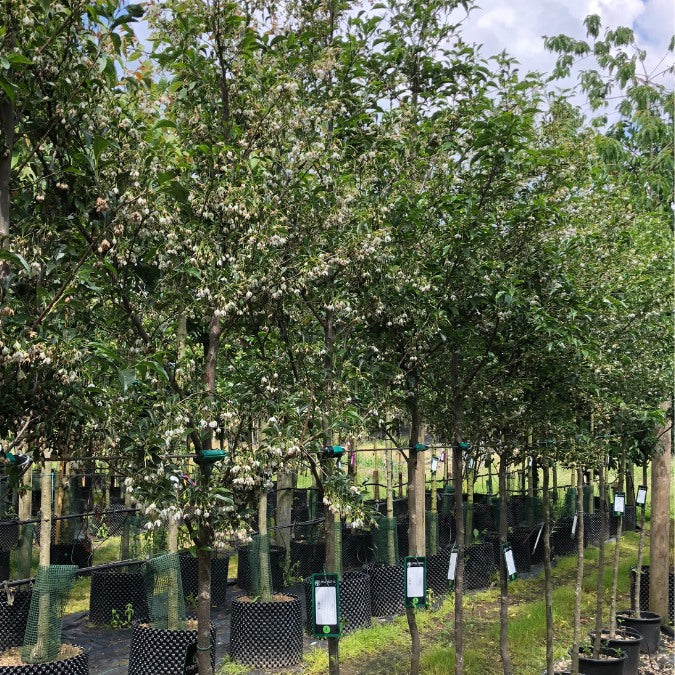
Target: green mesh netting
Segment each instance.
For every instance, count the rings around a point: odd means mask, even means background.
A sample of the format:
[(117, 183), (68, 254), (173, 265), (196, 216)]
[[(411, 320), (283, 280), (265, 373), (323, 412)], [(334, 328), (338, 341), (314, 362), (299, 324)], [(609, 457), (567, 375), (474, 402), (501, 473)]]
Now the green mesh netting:
[(77, 565), (53, 565), (46, 567), (38, 567), (35, 585), (33, 589), (21, 656), (23, 661), (29, 663), (40, 663), (54, 660), (60, 655), (62, 617), (69, 594), (74, 584)]
[(254, 596), (269, 595), (273, 590), (272, 582), (269, 550), (270, 548), (269, 535), (254, 535), (248, 547), (248, 561), (250, 573), (252, 592)]
[(331, 571), (338, 573), (338, 579), (342, 579), (343, 565), (343, 552), (342, 525), (341, 518), (337, 517), (333, 523), (333, 527), (335, 546), (335, 569)]
[(398, 560), (398, 541), (397, 522), (396, 518), (380, 517), (376, 519), (377, 527), (372, 529), (372, 536), (374, 551), (375, 562), (387, 565), (395, 565)]
[(170, 629), (183, 628), (186, 616), (179, 559), (178, 553), (170, 553), (157, 556), (147, 561), (145, 583), (150, 622), (154, 628)]
[(438, 552), (439, 532), (439, 527), (438, 512), (428, 510), (425, 515), (426, 529), (426, 539), (427, 555), (434, 555)]
[[(142, 519), (140, 515), (133, 513), (128, 513), (123, 523), (122, 532), (120, 539), (120, 556), (123, 558), (128, 557), (134, 559), (139, 558), (143, 555), (140, 535), (142, 532)], [(125, 551), (125, 547), (129, 548)]]
[(451, 515), (454, 511), (454, 487), (450, 485), (446, 485), (441, 494), (440, 513), (444, 515)]

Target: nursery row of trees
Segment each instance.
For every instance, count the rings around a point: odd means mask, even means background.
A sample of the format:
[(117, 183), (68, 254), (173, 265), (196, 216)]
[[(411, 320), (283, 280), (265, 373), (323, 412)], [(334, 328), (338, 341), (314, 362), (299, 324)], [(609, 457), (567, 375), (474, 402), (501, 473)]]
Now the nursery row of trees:
[[(369, 520), (357, 490), (320, 448), (403, 421), (411, 428), (407, 452), (411, 554), (425, 554), (423, 466), (416, 451), (423, 425), (453, 445), (458, 548), (455, 642), (457, 671), (462, 673), (462, 474), (469, 446), (495, 446), (503, 466), (525, 457), (595, 468), (613, 444), (639, 456), (652, 446), (651, 429), (664, 421), (672, 374), (670, 334), (672, 126), (672, 95), (647, 68), (630, 29), (602, 30), (597, 16), (587, 18), (588, 43), (557, 35), (545, 44), (560, 55), (554, 76), (566, 76), (578, 57), (598, 64), (579, 78), (592, 109), (608, 115), (586, 120), (566, 91), (553, 93), (548, 76), (522, 72), (507, 54), (488, 56), (462, 38), (462, 24), (471, 20), (471, 2), (386, 0), (364, 12), (356, 3), (334, 0), (293, 3), (169, 0), (144, 6), (99, 0), (64, 4), (7, 3), (0, 35), (0, 238), (0, 435), (13, 447), (25, 447), (38, 460), (106, 453), (123, 458), (132, 494), (159, 519), (181, 518), (193, 538), (200, 563), (199, 625), (200, 673), (209, 673), (209, 559), (214, 545), (247, 536), (255, 504), (273, 479), (309, 465), (326, 503), (327, 570), (336, 568), (334, 519)], [(180, 478), (187, 455), (200, 467), (193, 482)], [(142, 17), (150, 34), (140, 42), (133, 28)], [(337, 668), (337, 640), (330, 639), (331, 663)]]

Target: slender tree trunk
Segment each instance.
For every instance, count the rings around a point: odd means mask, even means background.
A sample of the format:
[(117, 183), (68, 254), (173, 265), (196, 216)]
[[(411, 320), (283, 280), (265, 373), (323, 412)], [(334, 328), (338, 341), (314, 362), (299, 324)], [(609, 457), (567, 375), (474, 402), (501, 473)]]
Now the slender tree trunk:
[[(3, 94), (0, 98), (0, 136), (4, 141), (0, 146), (0, 248), (5, 248), (9, 245), (10, 223), (10, 190), (11, 168), (14, 139), (14, 106)], [(2, 282), (6, 276), (8, 267), (3, 261), (0, 265), (0, 300), (2, 296)]]
[(584, 521), (583, 468), (579, 465), (576, 470), (577, 490), (577, 534), (578, 538), (577, 545), (577, 571), (574, 592), (573, 644), (572, 645), (572, 675), (579, 675), (579, 653), (581, 622), (581, 600), (584, 566)]
[[(410, 401), (411, 423), (409, 445), (408, 476), (409, 543), (410, 555), (415, 556), (424, 556), (426, 551), (425, 542), (425, 504), (424, 479), (424, 453), (416, 451), (415, 447), (420, 440), (421, 424), (417, 395), (413, 394)], [(410, 675), (418, 675), (419, 671), (421, 649), (419, 633), (414, 607), (406, 607), (406, 615), (411, 637), (411, 650)]]
[[(17, 574), (19, 579), (29, 578), (31, 574), (32, 551), (33, 537), (33, 525), (22, 525), (17, 568)], [(31, 519), (32, 505), (32, 488), (33, 472), (32, 467), (24, 473), (22, 480), (22, 489), (19, 495), (19, 499), (18, 516), (20, 521), (26, 521)]]
[(387, 539), (387, 561), (389, 566), (395, 566), (397, 563), (396, 546), (396, 531), (390, 526), (394, 518), (393, 495), (393, 452), (391, 448), (391, 443), (388, 438), (386, 442), (386, 514), (388, 522)]
[(557, 467), (557, 463), (554, 459), (552, 469), (553, 491), (553, 498), (556, 503), (558, 499), (558, 484)]
[(533, 435), (531, 427), (528, 431), (528, 450), (530, 454), (526, 460), (528, 465), (527, 472), (528, 483), (527, 487), (528, 491), (528, 525), (531, 530), (534, 525), (534, 500), (535, 492), (534, 463), (532, 455), (533, 441)]
[(464, 538), (464, 514), (462, 494), (462, 476), (463, 470), (462, 445), (462, 400), (459, 391), (458, 362), (458, 352), (453, 352), (451, 360), (451, 373), (452, 385), (455, 393), (453, 400), (453, 431), (454, 435), (453, 452), (453, 481), (454, 485), (456, 541), (457, 559), (455, 573), (455, 588), (454, 593), (455, 607), (454, 611), (455, 675), (463, 675), (464, 671), (463, 618), (463, 592), (464, 558), (465, 543)]
[(291, 533), (293, 493), (293, 476), (291, 471), (280, 471), (278, 475), (276, 499), (276, 524), (275, 541), (276, 545), (282, 546), (286, 551), (287, 557), (290, 553)]
[[(609, 625), (611, 638), (615, 638), (617, 624), (616, 620), (617, 598), (617, 592), (620, 556), (620, 548), (623, 525), (623, 516), (619, 516), (618, 519), (613, 563), (611, 595), (610, 602), (610, 614)], [(622, 441), (620, 464), (618, 475), (618, 492), (624, 492), (624, 478), (626, 466), (626, 452), (625, 443)]]
[[(336, 540), (336, 516), (327, 508), (325, 514), (326, 557), (326, 570), (329, 572), (334, 572), (341, 576), (342, 561), (338, 559), (339, 546)], [(329, 670), (329, 675), (339, 675), (340, 668), (339, 653), (339, 638), (328, 638)]]
[[(642, 577), (642, 569), (644, 548), (644, 544), (646, 536), (646, 525), (645, 518), (646, 504), (640, 508), (641, 509), (640, 528), (640, 534), (639, 538), (636, 571), (635, 596), (635, 610), (637, 619), (641, 617), (640, 597)], [(642, 484), (646, 486), (648, 473), (647, 464), (647, 459), (645, 456), (643, 467), (643, 480)]]
[(258, 512), (258, 528), (260, 539), (259, 559), (260, 589), (259, 587), (260, 598), (262, 602), (267, 602), (271, 599), (272, 591), (270, 584), (270, 564), (269, 551), (267, 547), (263, 546), (263, 541), (268, 537), (267, 518), (267, 489), (261, 488), (259, 493)]
[[(132, 514), (127, 512), (124, 519), (121, 537), (120, 552), (121, 560), (128, 560), (130, 557), (130, 532), (131, 528), (130, 521)], [(132, 499), (131, 495), (125, 487), (124, 500), (124, 505), (125, 509), (131, 509)]]
[(376, 502), (380, 502), (380, 487), (379, 483), (380, 479), (379, 468), (379, 459), (377, 449), (373, 453), (373, 473), (372, 477), (373, 485), (373, 497)]
[[(508, 574), (502, 549), (499, 556), (500, 562), (499, 568), (500, 584), (500, 652), (504, 675), (514, 675), (508, 647)], [(500, 548), (507, 544), (507, 469), (506, 450), (502, 448), (499, 467), (499, 500), (500, 504), (499, 517), (499, 536)]]
[[(41, 477), (40, 481), (41, 487), (40, 549), (39, 554), (39, 567), (48, 568), (50, 564), (51, 525), (52, 519), (52, 476), (48, 469), (48, 463), (43, 460), (40, 464)], [(37, 638), (33, 655), (34, 660), (42, 661), (46, 659), (50, 627), (49, 619), (51, 595), (48, 589), (44, 589), (39, 598), (39, 608)]]
[[(211, 550), (213, 531), (202, 515), (199, 519), (197, 529), (198, 590), (197, 617), (198, 624), (197, 631), (197, 659), (199, 675), (212, 675), (213, 671), (210, 655), (211, 639), (211, 623), (210, 619), (211, 603)], [(205, 389), (210, 400), (214, 401), (217, 371), (217, 359), (222, 329), (219, 315), (214, 311), (211, 317), (209, 328), (209, 337), (205, 355), (204, 378)], [(199, 468), (199, 482), (206, 490), (210, 481), (212, 468), (209, 464), (202, 463)], [(202, 439), (202, 449), (211, 449), (214, 441), (211, 431)]]
[(550, 505), (549, 482), (549, 464), (548, 459), (545, 459), (543, 465), (543, 492), (542, 501), (544, 524), (543, 536), (544, 556), (544, 591), (546, 622), (546, 661), (547, 675), (554, 675), (553, 638), (552, 583), (551, 554), (550, 541)]
[(598, 542), (598, 562), (597, 573), (596, 596), (595, 635), (593, 650), (593, 658), (598, 658), (601, 646), (601, 636), (603, 625), (604, 585), (605, 549), (605, 535), (607, 519), (606, 498), (605, 461), (604, 448), (599, 474), (599, 494), (601, 522), (600, 529), (600, 534)]
[[(167, 630), (179, 630), (181, 627), (181, 618), (179, 614), (179, 578), (180, 570), (172, 568), (170, 582), (167, 591)], [(169, 554), (178, 554), (178, 533), (179, 529), (178, 522), (170, 515), (167, 527), (167, 549)]]
[(474, 492), (474, 482), (475, 468), (467, 469), (467, 497), (466, 510), (467, 508), (466, 517), (466, 536), (466, 545), (469, 546), (473, 543), (473, 530)]
[(659, 614), (664, 625), (669, 623), (669, 575), (672, 571), (670, 544), (670, 491), (672, 439), (672, 422), (669, 416), (663, 427), (658, 430), (658, 440), (652, 457), (651, 482), (650, 558), (649, 591), (650, 611)]

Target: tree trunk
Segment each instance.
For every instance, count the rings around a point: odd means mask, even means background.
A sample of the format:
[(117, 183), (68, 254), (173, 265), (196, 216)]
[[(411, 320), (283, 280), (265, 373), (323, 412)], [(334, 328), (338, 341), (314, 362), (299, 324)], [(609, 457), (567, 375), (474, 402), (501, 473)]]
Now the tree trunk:
[(549, 464), (548, 459), (545, 459), (543, 465), (543, 489), (542, 502), (544, 525), (543, 535), (544, 557), (544, 591), (546, 622), (546, 661), (547, 675), (554, 675), (553, 638), (552, 583), (551, 554), (550, 543), (550, 506), (549, 483)]
[[(50, 566), (51, 524), (52, 518), (52, 476), (47, 467), (47, 462), (43, 460), (40, 465), (41, 475), (41, 508), (39, 566), (46, 568)], [(51, 595), (48, 589), (44, 589), (39, 598), (39, 608), (37, 638), (32, 657), (38, 661), (45, 661), (47, 652), (50, 628), (49, 620)]]
[[(33, 524), (21, 525), (21, 537), (18, 550), (17, 573), (19, 579), (30, 578), (31, 574), (32, 551), (33, 537)], [(22, 488), (19, 495), (18, 517), (21, 522), (26, 521), (31, 519), (32, 504), (32, 488), (33, 472), (31, 467), (22, 475)]]
[(267, 492), (265, 488), (261, 488), (259, 493), (258, 512), (258, 529), (260, 538), (259, 559), (259, 570), (260, 584), (259, 593), (261, 602), (267, 602), (271, 599), (272, 591), (270, 584), (270, 567), (269, 548), (262, 543), (268, 538), (267, 517)]
[[(616, 620), (617, 592), (620, 554), (620, 547), (623, 525), (623, 516), (619, 516), (618, 519), (613, 563), (611, 595), (610, 600), (610, 615), (609, 619), (610, 635), (611, 638), (615, 638), (617, 625)], [(625, 442), (622, 440), (620, 463), (618, 475), (618, 492), (624, 492), (624, 478), (626, 467), (626, 451)]]
[(199, 675), (213, 675), (210, 654), (211, 650), (210, 617), (211, 593), (211, 532), (202, 519), (199, 524), (197, 553), (198, 569), (197, 639), (197, 659)]
[(667, 626), (669, 619), (669, 575), (671, 571), (670, 532), (670, 483), (672, 440), (672, 422), (669, 416), (663, 427), (659, 429), (657, 444), (652, 458), (651, 479), (650, 561), (649, 582), (649, 595), (650, 611), (660, 614), (663, 623)]
[(466, 545), (470, 546), (473, 542), (474, 537), (473, 528), (474, 490), (474, 480), (475, 468), (467, 469), (467, 492), (466, 515)]
[[(179, 569), (171, 569), (171, 576), (167, 593), (167, 630), (179, 630), (181, 627), (181, 618), (179, 614)], [(169, 554), (178, 554), (178, 523), (170, 514), (167, 529), (167, 549)]]
[[(130, 534), (131, 526), (130, 521), (132, 516), (131, 512), (127, 512), (124, 519), (121, 537), (120, 550), (121, 560), (128, 560), (130, 557)], [(124, 505), (125, 509), (131, 509), (132, 499), (131, 495), (125, 487), (124, 500)]]
[[(645, 518), (646, 504), (641, 507), (640, 532), (636, 568), (635, 599), (635, 610), (637, 619), (641, 617), (640, 601), (641, 583), (644, 544), (646, 536), (645, 527), (646, 527)], [(645, 456), (643, 467), (643, 479), (642, 484), (646, 486), (648, 473), (647, 464), (647, 459)]]
[[(499, 556), (500, 562), (499, 568), (500, 584), (500, 652), (504, 675), (514, 675), (508, 647), (508, 574), (502, 549)], [(499, 538), (500, 548), (507, 544), (507, 471), (506, 450), (502, 448), (499, 467)]]
[(453, 477), (455, 505), (455, 518), (457, 562), (456, 560), (454, 598), (455, 602), (454, 617), (455, 621), (454, 632), (455, 656), (455, 675), (463, 675), (464, 671), (463, 622), (463, 586), (464, 564), (464, 520), (462, 492), (462, 476), (463, 472), (462, 447), (463, 438), (461, 429), (462, 419), (462, 402), (459, 390), (458, 367), (458, 352), (453, 352), (451, 360), (451, 376), (454, 392), (453, 405), (453, 431), (454, 435), (453, 450)]
[(284, 547), (287, 557), (290, 552), (292, 516), (293, 492), (293, 476), (291, 471), (280, 471), (278, 475), (276, 501), (276, 519), (275, 544)]
[(603, 625), (604, 587), (605, 543), (605, 535), (607, 519), (606, 498), (605, 461), (604, 448), (600, 466), (599, 477), (599, 494), (601, 522), (600, 529), (600, 534), (598, 542), (598, 559), (596, 593), (595, 636), (593, 647), (593, 658), (598, 659), (601, 646), (601, 637)]
[(581, 600), (584, 566), (584, 517), (583, 494), (583, 469), (579, 465), (576, 470), (577, 476), (577, 535), (578, 539), (577, 548), (577, 571), (574, 592), (574, 605), (573, 634), (571, 675), (579, 675), (579, 653), (581, 622)]
[[(411, 423), (409, 443), (408, 478), (409, 544), (409, 555), (414, 556), (424, 556), (426, 551), (425, 540), (425, 502), (424, 479), (424, 452), (414, 450), (419, 441), (421, 429), (421, 420), (416, 392), (410, 397), (409, 408), (411, 415)], [(418, 675), (419, 669), (421, 648), (419, 634), (414, 607), (406, 607), (406, 615), (411, 638), (411, 650), (410, 675)]]
[[(336, 573), (341, 577), (342, 562), (340, 558), (341, 548), (337, 540), (336, 516), (327, 508), (325, 514), (326, 559), (326, 571)], [(340, 666), (339, 663), (339, 638), (328, 638), (329, 670), (329, 675), (339, 675)], [(339, 519), (337, 522), (342, 523)]]
[(396, 546), (396, 531), (390, 526), (394, 518), (393, 495), (393, 452), (391, 448), (391, 442), (388, 438), (386, 441), (386, 514), (388, 522), (387, 539), (387, 561), (389, 566), (393, 566), (397, 564)]

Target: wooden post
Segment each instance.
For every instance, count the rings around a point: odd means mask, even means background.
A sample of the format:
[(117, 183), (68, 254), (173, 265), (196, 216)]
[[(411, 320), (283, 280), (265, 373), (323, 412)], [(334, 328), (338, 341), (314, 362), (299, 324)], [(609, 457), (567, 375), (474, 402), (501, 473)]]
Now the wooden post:
[(657, 432), (658, 439), (652, 459), (651, 476), (651, 508), (650, 541), (649, 596), (650, 611), (660, 614), (663, 625), (669, 622), (669, 575), (671, 571), (670, 532), (670, 484), (672, 437), (672, 422), (669, 418)]
[(287, 471), (280, 471), (278, 475), (276, 499), (276, 504), (277, 528), (275, 532), (275, 544), (285, 548), (288, 556), (290, 552), (291, 534), (290, 524), (291, 526), (292, 520), (293, 486), (292, 488), (293, 478), (291, 472)]

